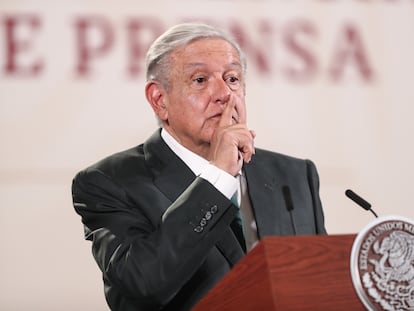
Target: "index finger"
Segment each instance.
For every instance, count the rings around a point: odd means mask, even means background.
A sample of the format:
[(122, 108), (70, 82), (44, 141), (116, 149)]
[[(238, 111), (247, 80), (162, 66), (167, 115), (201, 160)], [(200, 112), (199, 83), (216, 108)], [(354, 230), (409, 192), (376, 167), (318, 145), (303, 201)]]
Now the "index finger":
[(231, 101), (228, 101), (222, 113), (221, 118), (219, 124), (220, 127), (225, 127), (229, 126), (233, 124), (232, 120), (233, 120), (232, 116), (233, 114), (233, 110), (235, 106), (235, 101), (229, 100)]

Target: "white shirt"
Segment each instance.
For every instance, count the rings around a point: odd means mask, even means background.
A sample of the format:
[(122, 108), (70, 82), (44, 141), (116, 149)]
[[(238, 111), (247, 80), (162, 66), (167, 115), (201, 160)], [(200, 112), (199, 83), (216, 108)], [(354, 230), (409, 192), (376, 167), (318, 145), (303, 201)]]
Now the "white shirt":
[(237, 178), (229, 174), (223, 170), (211, 164), (205, 159), (186, 148), (178, 142), (163, 128), (161, 131), (161, 136), (165, 142), (176, 155), (192, 170), (194, 174), (208, 181), (220, 191), (224, 195), (229, 199), (230, 199), (239, 188), (239, 182)]

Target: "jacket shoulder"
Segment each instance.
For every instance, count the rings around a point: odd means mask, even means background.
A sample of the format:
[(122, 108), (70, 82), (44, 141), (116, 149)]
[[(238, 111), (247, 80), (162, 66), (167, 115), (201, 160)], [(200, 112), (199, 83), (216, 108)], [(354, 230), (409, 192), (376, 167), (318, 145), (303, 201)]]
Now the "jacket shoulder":
[(312, 162), (308, 159), (307, 159), (296, 157), (289, 155), (268, 150), (259, 148), (256, 148), (256, 153), (254, 157), (253, 158), (258, 161), (268, 161), (277, 163), (281, 165), (287, 165), (285, 164), (294, 165), (302, 165), (306, 163), (307, 162)]
[(137, 146), (112, 154), (92, 164), (79, 172), (78, 175), (86, 174), (92, 172), (97, 171), (107, 176), (114, 178), (118, 176), (125, 176), (133, 172), (145, 170), (145, 155), (143, 149), (143, 144)]
[(254, 166), (263, 172), (267, 174), (278, 174), (286, 176), (302, 176), (306, 175), (311, 176), (318, 176), (317, 169), (314, 163), (309, 159), (300, 158), (288, 155), (267, 150), (263, 149), (256, 148), (256, 153), (254, 157), (252, 162)]

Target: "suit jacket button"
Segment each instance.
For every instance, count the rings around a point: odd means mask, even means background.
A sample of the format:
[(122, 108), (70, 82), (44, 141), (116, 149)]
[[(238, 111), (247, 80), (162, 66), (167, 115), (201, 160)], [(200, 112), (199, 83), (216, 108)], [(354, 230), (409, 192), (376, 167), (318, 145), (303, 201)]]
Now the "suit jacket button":
[(207, 220), (203, 217), (200, 221), (200, 225), (203, 227), (207, 225)]
[(218, 208), (217, 205), (213, 205), (210, 209), (210, 211), (213, 215), (214, 214), (218, 212)]
[(205, 229), (201, 226), (196, 226), (194, 229), (195, 232), (200, 233)]
[(206, 220), (210, 220), (212, 217), (212, 213), (208, 211), (207, 211), (204, 217), (205, 217)]

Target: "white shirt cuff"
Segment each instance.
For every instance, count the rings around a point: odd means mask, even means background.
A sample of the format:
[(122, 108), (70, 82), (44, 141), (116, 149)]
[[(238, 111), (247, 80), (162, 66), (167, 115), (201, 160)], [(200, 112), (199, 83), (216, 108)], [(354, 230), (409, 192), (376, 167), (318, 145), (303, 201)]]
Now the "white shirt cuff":
[(229, 199), (231, 198), (238, 189), (238, 182), (237, 178), (231, 175), (217, 167), (209, 163), (202, 171), (199, 176), (211, 183), (214, 186), (224, 195)]

